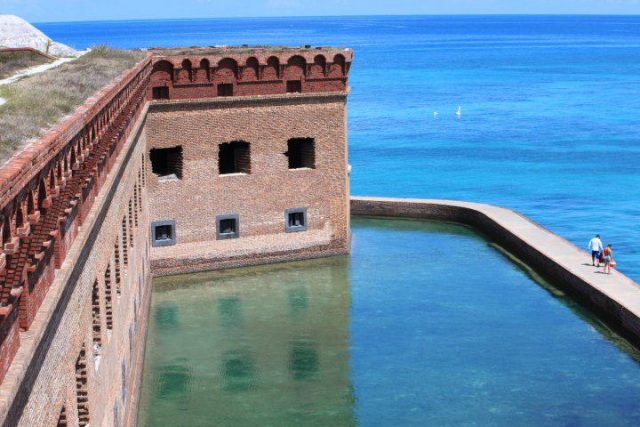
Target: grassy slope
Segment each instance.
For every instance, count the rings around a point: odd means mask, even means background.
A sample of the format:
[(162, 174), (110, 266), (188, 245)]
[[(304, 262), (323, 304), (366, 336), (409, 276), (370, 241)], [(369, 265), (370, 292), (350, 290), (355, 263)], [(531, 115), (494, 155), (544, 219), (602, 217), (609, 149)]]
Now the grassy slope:
[(108, 84), (125, 70), (131, 68), (144, 57), (144, 52), (117, 50), (104, 47), (98, 47), (78, 59), (40, 74), (34, 75), (5, 86), (0, 86), (0, 96), (8, 101), (0, 107), (0, 161), (4, 161), (25, 142), (42, 134), (43, 130), (50, 128), (80, 105), (95, 92)]
[(51, 62), (53, 61), (33, 52), (0, 52), (0, 80), (9, 77), (22, 70), (34, 66)]

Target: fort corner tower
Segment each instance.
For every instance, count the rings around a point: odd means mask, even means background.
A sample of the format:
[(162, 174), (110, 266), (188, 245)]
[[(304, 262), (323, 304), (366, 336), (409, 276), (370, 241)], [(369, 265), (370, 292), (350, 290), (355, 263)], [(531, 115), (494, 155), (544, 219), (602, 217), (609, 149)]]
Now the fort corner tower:
[(159, 49), (152, 52), (152, 69), (147, 94), (150, 104), (144, 131), (150, 168), (148, 179), (153, 272), (166, 274), (347, 253), (349, 249), (349, 190), (346, 125), (347, 78), (354, 53), (349, 49), (325, 48), (194, 48), (190, 49)]
[[(17, 149), (0, 168), (0, 291), (0, 425), (7, 426), (71, 425), (135, 425), (153, 276), (349, 253), (349, 188), (346, 125), (347, 80), (353, 55), (350, 49), (307, 48), (212, 48), (156, 49), (146, 52), (119, 52), (96, 49), (95, 55), (69, 63), (64, 81), (70, 86), (106, 57), (122, 68), (116, 78), (84, 101), (45, 133), (32, 135), (29, 145)], [(36, 109), (24, 113), (24, 121), (37, 116)], [(29, 80), (33, 91), (46, 86)], [(62, 72), (56, 67), (48, 76)]]

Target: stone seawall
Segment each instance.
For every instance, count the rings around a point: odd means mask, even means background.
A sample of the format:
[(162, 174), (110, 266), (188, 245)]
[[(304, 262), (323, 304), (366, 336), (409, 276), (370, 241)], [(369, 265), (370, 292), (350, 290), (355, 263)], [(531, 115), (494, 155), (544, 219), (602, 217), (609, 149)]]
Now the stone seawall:
[(541, 275), (563, 289), (606, 321), (635, 346), (640, 348), (640, 286), (624, 275), (616, 271), (609, 275), (595, 273), (591, 263), (590, 255), (536, 223), (512, 210), (484, 204), (439, 200), (351, 197), (351, 213), (355, 216), (369, 216), (441, 220), (460, 223), (470, 226), (485, 235), (494, 242), (519, 258)]

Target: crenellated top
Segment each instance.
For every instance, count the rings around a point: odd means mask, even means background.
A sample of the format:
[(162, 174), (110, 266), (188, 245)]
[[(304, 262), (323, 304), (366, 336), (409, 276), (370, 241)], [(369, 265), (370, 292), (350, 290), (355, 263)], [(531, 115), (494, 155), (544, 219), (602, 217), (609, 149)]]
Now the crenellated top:
[(216, 48), (153, 49), (153, 69), (149, 92), (149, 99), (182, 99), (207, 98), (221, 96), (240, 96), (261, 95), (294, 92), (333, 92), (346, 90), (348, 75), (353, 58), (353, 51), (349, 49), (317, 47), (291, 48), (284, 47), (268, 48), (258, 47), (254, 48), (244, 47), (239, 48), (223, 47)]

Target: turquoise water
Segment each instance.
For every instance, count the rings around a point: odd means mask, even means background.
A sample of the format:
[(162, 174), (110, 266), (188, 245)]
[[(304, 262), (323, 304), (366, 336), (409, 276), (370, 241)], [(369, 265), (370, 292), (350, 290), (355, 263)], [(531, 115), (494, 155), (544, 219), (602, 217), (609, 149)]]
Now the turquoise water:
[[(417, 17), (380, 17), (220, 19), (37, 24), (53, 38), (80, 48), (101, 43), (119, 47), (181, 46), (227, 44), (343, 45), (355, 49), (355, 61), (350, 75), (349, 124), (350, 161), (353, 166), (352, 192), (357, 195), (405, 196), (459, 199), (494, 203), (517, 209), (583, 248), (596, 231), (615, 247), (620, 270), (640, 281), (640, 230), (638, 226), (640, 177), (640, 17), (596, 16), (539, 16)], [(459, 121), (453, 112), (462, 105), (463, 116)]]
[(155, 280), (140, 411), (140, 426), (457, 426), (461, 425), (530, 426), (640, 426), (640, 355), (555, 288), (541, 281), (465, 227), (430, 222), (355, 219), (352, 256)]

